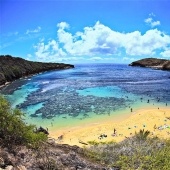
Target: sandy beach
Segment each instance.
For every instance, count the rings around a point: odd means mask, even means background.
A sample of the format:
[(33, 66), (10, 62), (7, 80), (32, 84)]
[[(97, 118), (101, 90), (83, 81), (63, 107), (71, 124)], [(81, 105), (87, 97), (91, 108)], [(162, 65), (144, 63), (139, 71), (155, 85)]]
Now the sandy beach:
[[(82, 147), (85, 146), (78, 141), (82, 141), (86, 143), (89, 141), (94, 141), (94, 140), (99, 142), (112, 141), (119, 142), (123, 140), (128, 137), (132, 136), (141, 129), (149, 130), (151, 132), (150, 136), (157, 136), (161, 138), (165, 138), (170, 139), (170, 110), (169, 106), (164, 108), (158, 109), (144, 109), (133, 112), (132, 113), (129, 117), (123, 120), (116, 122), (112, 122), (111, 120), (98, 124), (93, 124), (81, 127), (68, 129), (57, 131), (50, 131), (50, 137), (52, 137), (56, 139), (56, 141), (62, 144), (77, 145), (81, 147)], [(101, 135), (104, 134), (108, 136), (101, 139), (100, 140), (100, 135)], [(62, 134), (62, 139), (58, 140), (58, 137), (61, 136)], [(114, 135), (114, 130), (115, 132), (116, 135)]]

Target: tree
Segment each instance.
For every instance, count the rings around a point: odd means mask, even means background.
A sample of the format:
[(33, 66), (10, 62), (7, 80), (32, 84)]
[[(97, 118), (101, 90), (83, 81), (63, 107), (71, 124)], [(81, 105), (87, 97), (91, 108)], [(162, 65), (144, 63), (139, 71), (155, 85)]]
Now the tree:
[(37, 133), (33, 130), (35, 129), (35, 125), (28, 125), (23, 121), (24, 113), (23, 113), (18, 109), (11, 109), (10, 103), (4, 98), (5, 97), (0, 96), (0, 145), (7, 147), (10, 147), (16, 145), (25, 145), (34, 148), (38, 147), (44, 142), (47, 140), (47, 135), (41, 132), (39, 133)]

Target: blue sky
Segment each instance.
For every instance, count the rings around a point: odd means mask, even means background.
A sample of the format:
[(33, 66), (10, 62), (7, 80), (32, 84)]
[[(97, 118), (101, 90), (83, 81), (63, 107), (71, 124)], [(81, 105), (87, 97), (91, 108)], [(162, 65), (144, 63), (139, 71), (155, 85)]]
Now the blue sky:
[(121, 63), (129, 63), (135, 60), (147, 57), (152, 57), (170, 59), (170, 1), (166, 0), (108, 0), (100, 0), (96, 1), (92, 0), (50, 0), (46, 1), (38, 0), (0, 0), (0, 17), (1, 21), (0, 26), (0, 54), (4, 55), (8, 54), (30, 60), (34, 61), (53, 62), (76, 63), (92, 62)]

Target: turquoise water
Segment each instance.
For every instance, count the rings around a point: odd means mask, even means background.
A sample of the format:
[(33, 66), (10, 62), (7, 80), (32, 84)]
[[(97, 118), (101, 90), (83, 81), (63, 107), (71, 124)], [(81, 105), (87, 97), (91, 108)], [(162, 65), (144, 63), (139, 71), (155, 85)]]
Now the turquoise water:
[(25, 121), (29, 123), (35, 124), (38, 126), (43, 126), (54, 130), (54, 128), (60, 129), (77, 126), (102, 122), (104, 120), (109, 119), (114, 121), (130, 115), (137, 110), (146, 107), (153, 108), (164, 107), (170, 104), (170, 72), (167, 71), (155, 70), (147, 68), (129, 67), (127, 65), (113, 64), (89, 64), (85, 65), (76, 65), (74, 69), (47, 72), (30, 78), (16, 81), (6, 87), (1, 91), (11, 103), (13, 108), (19, 108), (26, 113)]
[(106, 87), (100, 87), (88, 88), (81, 90), (77, 90), (77, 92), (81, 95), (88, 96), (86, 95), (91, 95), (99, 97), (115, 97), (120, 98), (121, 94), (122, 96), (127, 93), (120, 88), (116, 86), (108, 86)]
[(31, 84), (27, 84), (22, 86), (21, 86), (19, 90), (14, 91), (13, 94), (9, 95), (6, 95), (7, 99), (11, 102), (11, 106), (14, 108), (16, 108), (16, 106), (22, 103), (27, 100), (27, 98), (26, 100), (27, 96), (37, 90), (39, 89), (35, 86), (29, 85)]

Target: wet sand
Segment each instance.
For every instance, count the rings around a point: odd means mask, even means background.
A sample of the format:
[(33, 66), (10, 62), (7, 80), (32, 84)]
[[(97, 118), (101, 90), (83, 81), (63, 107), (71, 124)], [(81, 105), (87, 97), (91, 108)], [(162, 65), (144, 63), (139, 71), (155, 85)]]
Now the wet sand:
[[(87, 143), (89, 141), (95, 141), (99, 142), (112, 141), (119, 142), (123, 140), (127, 137), (133, 136), (133, 135), (141, 129), (149, 130), (151, 132), (151, 136), (157, 136), (161, 138), (165, 138), (170, 139), (170, 134), (168, 134), (168, 132), (170, 133), (170, 110), (169, 106), (164, 108), (158, 109), (145, 109), (139, 110), (135, 112), (132, 112), (130, 116), (123, 120), (115, 122), (116, 121), (109, 120), (102, 122), (104, 123), (95, 124), (91, 124), (86, 126), (82, 126), (68, 129), (60, 130), (61, 131), (54, 130), (50, 131), (50, 137), (52, 137), (56, 139), (57, 143), (73, 145), (77, 145), (81, 147), (85, 146), (78, 141), (84, 141), (82, 142)], [(99, 139), (100, 134), (104, 134), (108, 136), (106, 137)], [(159, 130), (158, 127), (162, 125), (163, 129), (164, 130)], [(116, 136), (114, 136), (114, 128), (116, 131)], [(62, 138), (59, 139), (57, 138), (62, 135)]]

